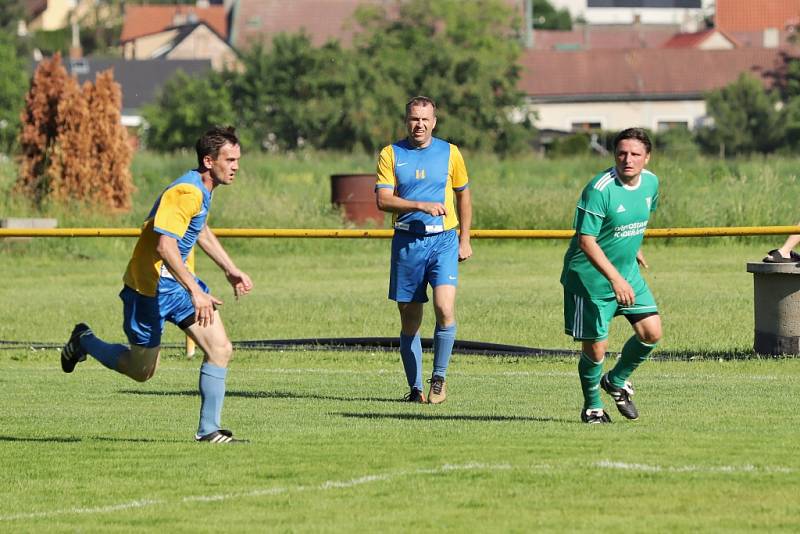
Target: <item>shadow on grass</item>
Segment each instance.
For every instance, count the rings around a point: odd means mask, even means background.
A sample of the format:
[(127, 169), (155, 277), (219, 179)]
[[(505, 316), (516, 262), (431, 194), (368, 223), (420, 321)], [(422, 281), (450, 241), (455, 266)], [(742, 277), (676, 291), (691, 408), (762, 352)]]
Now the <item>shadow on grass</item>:
[(73, 437), (28, 437), (6, 436), (0, 436), (0, 442), (31, 442), (54, 443), (71, 443), (82, 442), (81, 438)]
[[(283, 391), (234, 391), (226, 391), (226, 397), (281, 399), (307, 399), (341, 401), (370, 402), (405, 402), (400, 398), (358, 397), (329, 396), (314, 394)], [(171, 391), (120, 390), (119, 393), (126, 394), (148, 396), (199, 396), (199, 392), (195, 390)]]
[(462, 421), (497, 422), (544, 422), (567, 423), (571, 424), (577, 422), (574, 420), (547, 417), (525, 416), (480, 415), (458, 415), (410, 413), (364, 413), (342, 412), (331, 414), (341, 416), (347, 418), (372, 419), (424, 420), (437, 421), (445, 421), (449, 420)]
[(115, 438), (100, 436), (93, 436), (89, 439), (93, 441), (126, 443), (188, 443), (193, 441), (190, 439), (184, 439), (180, 440), (176, 439), (159, 439), (137, 438)]

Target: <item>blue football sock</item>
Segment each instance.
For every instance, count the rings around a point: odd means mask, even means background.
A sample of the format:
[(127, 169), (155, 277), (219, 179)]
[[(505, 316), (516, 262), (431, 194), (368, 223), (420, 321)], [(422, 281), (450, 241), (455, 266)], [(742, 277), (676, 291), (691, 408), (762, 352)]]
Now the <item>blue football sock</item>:
[(79, 338), (79, 343), (84, 350), (103, 365), (108, 368), (116, 371), (120, 355), (130, 350), (127, 346), (120, 344), (110, 344), (103, 341), (92, 333), (87, 333)]
[(437, 375), (445, 378), (456, 336), (456, 323), (446, 327), (439, 326), (438, 321), (434, 331), (434, 348), (433, 375)]
[(225, 393), (225, 380), (227, 373), (227, 368), (218, 367), (205, 361), (201, 366), (200, 371), (199, 387), (201, 398), (200, 419), (198, 431), (198, 436), (204, 436), (220, 429), (221, 412), (223, 405)]
[(401, 357), (408, 383), (410, 388), (416, 388), (421, 391), (423, 390), (422, 381), (422, 353), (421, 340), (418, 333), (413, 336), (407, 336), (401, 332), (400, 337), (400, 349)]

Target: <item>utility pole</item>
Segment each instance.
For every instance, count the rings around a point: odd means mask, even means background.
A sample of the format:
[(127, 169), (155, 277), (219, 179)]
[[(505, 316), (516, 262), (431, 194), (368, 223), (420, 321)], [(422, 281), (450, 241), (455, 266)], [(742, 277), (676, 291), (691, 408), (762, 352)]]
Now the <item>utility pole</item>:
[(524, 22), (525, 26), (524, 37), (524, 46), (529, 49), (534, 47), (533, 9), (533, 0), (524, 0)]

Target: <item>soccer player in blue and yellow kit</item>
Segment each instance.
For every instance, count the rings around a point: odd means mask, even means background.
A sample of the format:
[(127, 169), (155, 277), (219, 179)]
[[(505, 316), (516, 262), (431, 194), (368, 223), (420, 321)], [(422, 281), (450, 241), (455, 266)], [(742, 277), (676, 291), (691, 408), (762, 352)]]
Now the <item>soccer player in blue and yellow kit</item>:
[(232, 355), (232, 347), (217, 309), (223, 302), (211, 295), (203, 282), (194, 276), (187, 264), (195, 243), (222, 269), (237, 298), (250, 292), (252, 283), (248, 275), (237, 268), (207, 224), (213, 191), (218, 185), (231, 185), (238, 169), (241, 152), (235, 130), (229, 127), (211, 129), (196, 142), (198, 168), (188, 172), (170, 184), (159, 196), (145, 221), (123, 279), (124, 286), (120, 294), (124, 311), (123, 327), (130, 346), (107, 343), (98, 338), (85, 323), (77, 324), (61, 354), (62, 369), (69, 374), (89, 354), (105, 366), (142, 383), (154, 375), (159, 361), (161, 337), (165, 320), (174, 323), (186, 332), (206, 354), (200, 369), (199, 388), (201, 397), (200, 420), (195, 439), (202, 442), (227, 443), (236, 441), (229, 430), (222, 429), (220, 423), (228, 364)]
[[(378, 161), (376, 191), (377, 206), (382, 210), (393, 213), (394, 236), (392, 242), (389, 298), (397, 302), (401, 320), (400, 352), (410, 391), (406, 399), (412, 402), (442, 403), (446, 398), (446, 374), (456, 335), (455, 299), (458, 276), (458, 263), (471, 257), (470, 231), (472, 215), (471, 198), (466, 167), (457, 146), (432, 136), (436, 123), (436, 106), (430, 98), (418, 96), (408, 102), (404, 113), (408, 137), (382, 149)], [(429, 283), (432, 287), (436, 319), (433, 369), (428, 397), (424, 396), (422, 380), (422, 351), (419, 333)], [(460, 236), (456, 231), (460, 218)]]
[[(621, 414), (628, 419), (636, 420), (640, 416), (631, 399), (634, 391), (628, 378), (653, 350), (662, 335), (661, 321), (654, 298), (640, 273), (639, 265), (648, 268), (640, 247), (651, 212), (655, 210), (658, 202), (658, 177), (644, 168), (650, 159), (651, 143), (646, 131), (632, 127), (619, 133), (614, 140), (616, 165), (596, 175), (584, 189), (578, 203), (574, 220), (575, 234), (565, 255), (561, 281), (564, 288), (565, 332), (583, 343), (578, 368), (584, 399), (581, 420), (587, 423), (608, 423), (611, 419), (604, 409), (599, 390), (603, 389), (613, 398)], [(634, 335), (625, 343), (619, 360), (607, 374), (602, 374), (611, 319), (617, 315), (624, 315), (634, 329)]]

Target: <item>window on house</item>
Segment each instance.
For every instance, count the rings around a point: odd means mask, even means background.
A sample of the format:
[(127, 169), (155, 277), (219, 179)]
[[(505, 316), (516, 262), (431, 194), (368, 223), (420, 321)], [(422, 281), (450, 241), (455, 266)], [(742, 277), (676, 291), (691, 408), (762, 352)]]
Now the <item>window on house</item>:
[(586, 120), (588, 121), (571, 121), (571, 131), (576, 132), (586, 132), (598, 130), (602, 129), (602, 122), (597, 121)]
[(689, 129), (689, 125), (688, 121), (682, 120), (666, 120), (662, 121), (657, 121), (657, 131), (662, 132), (674, 129), (682, 129), (687, 130)]
[(698, 9), (702, 7), (702, 0), (587, 0), (587, 7), (592, 8), (696, 8)]

